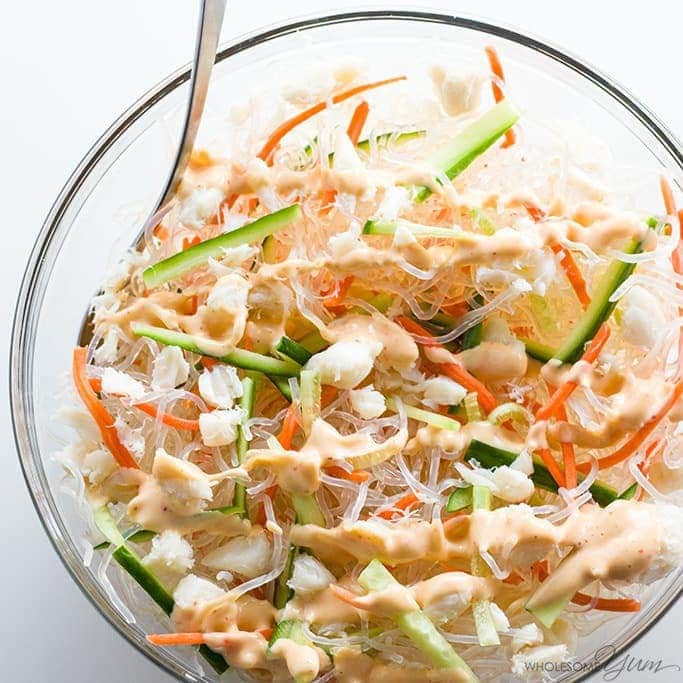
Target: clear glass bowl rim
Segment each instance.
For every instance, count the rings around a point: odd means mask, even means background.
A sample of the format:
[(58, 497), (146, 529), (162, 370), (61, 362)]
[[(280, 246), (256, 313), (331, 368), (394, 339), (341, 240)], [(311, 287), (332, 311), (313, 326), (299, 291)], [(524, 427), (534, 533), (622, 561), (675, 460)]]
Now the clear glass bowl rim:
[[(190, 78), (191, 64), (186, 64), (151, 88), (117, 118), (92, 146), (68, 179), (52, 206), (35, 241), (22, 279), (14, 316), (10, 352), (9, 390), (13, 433), (22, 471), (33, 503), (45, 531), (58, 556), (75, 582), (90, 602), (121, 636), (164, 671), (184, 680), (189, 680), (146, 641), (139, 640), (89, 589), (89, 581), (79, 557), (67, 551), (56, 523), (59, 516), (51, 497), (43, 493), (48, 489), (42, 468), (35, 467), (40, 455), (32, 437), (32, 426), (26, 418), (24, 400), (32, 375), (32, 358), (26, 341), (31, 339), (31, 305), (35, 292), (35, 284), (63, 215), (85, 180), (104, 154), (131, 125), (149, 109)], [(512, 27), (462, 15), (458, 16), (427, 10), (403, 8), (398, 10), (371, 9), (301, 17), (290, 22), (280, 23), (245, 34), (219, 50), (216, 61), (220, 62), (234, 55), (272, 40), (297, 32), (338, 24), (384, 20), (408, 21), (446, 25), (468, 29), (511, 41), (548, 57), (575, 72), (601, 89), (632, 114), (650, 132), (669, 154), (679, 171), (683, 171), (683, 150), (679, 141), (657, 117), (631, 93), (599, 70), (564, 50)], [(622, 642), (600, 664), (604, 665), (632, 645), (653, 627), (677, 601), (683, 591), (680, 584), (675, 594)], [(581, 681), (594, 671), (589, 671), (572, 680)]]

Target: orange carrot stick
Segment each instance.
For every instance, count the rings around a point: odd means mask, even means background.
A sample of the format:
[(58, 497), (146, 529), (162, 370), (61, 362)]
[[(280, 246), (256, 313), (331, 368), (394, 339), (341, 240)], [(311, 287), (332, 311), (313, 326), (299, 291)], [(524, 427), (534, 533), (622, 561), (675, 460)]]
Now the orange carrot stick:
[[(583, 308), (587, 307), (591, 301), (587, 291), (586, 283), (570, 251), (566, 248), (560, 245), (553, 245), (551, 248), (555, 254), (561, 254), (560, 263)], [(522, 203), (527, 212), (534, 222), (538, 222), (544, 219), (546, 215), (543, 209), (530, 202), (526, 201)]]
[[(598, 459), (598, 467), (601, 470), (611, 467), (624, 461), (634, 454), (667, 415), (683, 394), (683, 381), (679, 381), (674, 388), (673, 392), (658, 412), (637, 431), (631, 437), (626, 443), (610, 455), (603, 458)], [(587, 463), (583, 463), (577, 467), (580, 471), (585, 472), (589, 471), (590, 467)]]
[(104, 443), (118, 463), (123, 467), (139, 469), (139, 465), (120, 440), (115, 427), (115, 420), (100, 401), (89, 383), (86, 373), (87, 348), (78, 346), (73, 353), (72, 374), (77, 393), (92, 416), (99, 428)]
[[(328, 107), (328, 99), (315, 105), (284, 122), (272, 133), (260, 151), (257, 156), (266, 162), (271, 163), (272, 153), (283, 138), (286, 135), (297, 126), (324, 110)], [(356, 95), (366, 91), (406, 79), (405, 75), (393, 78), (358, 86), (336, 95), (331, 98), (332, 104), (337, 104)]]
[[(571, 600), (575, 604), (584, 606), (589, 604), (595, 600), (593, 608), (604, 611), (623, 612), (634, 612), (639, 611), (641, 606), (639, 600), (628, 598), (596, 598), (577, 591)], [(539, 580), (542, 581), (548, 577), (549, 573), (545, 564), (538, 563), (535, 567)]]
[(198, 632), (196, 633), (179, 633), (157, 634), (148, 635), (147, 640), (154, 645), (161, 646), (177, 646), (200, 645), (205, 643), (205, 634)]
[(368, 116), (369, 112), (369, 105), (364, 99), (355, 109), (348, 128), (347, 130), (347, 134), (354, 146), (357, 144)]
[[(571, 381), (567, 381), (558, 388), (552, 395), (546, 405), (540, 408), (535, 417), (537, 421), (549, 419), (559, 409), (578, 386), (576, 382)], [(610, 329), (607, 323), (603, 323), (593, 339), (580, 359), (587, 363), (592, 363), (596, 360), (607, 341), (610, 335)]]
[(586, 282), (572, 254), (567, 248), (559, 245), (553, 245), (551, 248), (555, 254), (561, 254), (560, 264), (565, 272), (567, 278), (572, 286), (579, 301), (584, 309), (592, 302), (587, 290)]
[(298, 411), (298, 406), (294, 403), (292, 403), (287, 410), (283, 422), (283, 426), (281, 431), (277, 438), (283, 448), (287, 450), (291, 449), (293, 439), (301, 424)]
[[(199, 431), (199, 424), (198, 420), (180, 418), (176, 417), (169, 413), (164, 412), (161, 419), (163, 423), (174, 428), (192, 431)], [(158, 409), (154, 404), (146, 403), (137, 403), (132, 406), (149, 415), (155, 419), (158, 413)], [(89, 378), (89, 384), (95, 392), (101, 391), (101, 380), (98, 378)]]
[[(495, 398), (485, 385), (473, 376), (464, 368), (458, 364), (454, 363), (441, 363), (437, 365), (443, 373), (460, 384), (469, 391), (477, 393), (479, 403), (486, 412), (490, 412), (497, 406), (497, 402)], [(411, 319), (404, 316), (399, 316), (395, 319), (402, 327), (412, 334), (423, 337), (432, 338), (431, 333), (423, 327)], [(433, 340), (429, 340), (420, 342), (426, 346), (444, 348), (444, 346)]]
[[(504, 72), (496, 49), (492, 46), (486, 46), (485, 52), (488, 59), (491, 71), (501, 82), (505, 82)], [(499, 102), (504, 99), (504, 94), (499, 85), (494, 81), (492, 81), (492, 90), (495, 102)], [(505, 141), (501, 147), (505, 148), (514, 144), (516, 140), (516, 136), (513, 129), (509, 129), (505, 135)]]
[(369, 479), (370, 475), (368, 472), (361, 470), (354, 470), (350, 472), (339, 466), (332, 465), (325, 467), (325, 471), (328, 475), (357, 483), (361, 483)]
[[(574, 445), (570, 442), (561, 442), (561, 449), (563, 461), (565, 486), (569, 489), (576, 488), (578, 483), (576, 465)], [(567, 421), (567, 415), (565, 407), (561, 406), (557, 413), (558, 419), (565, 422)], [(548, 389), (550, 394), (554, 393), (554, 387), (548, 384)]]
[(384, 519), (391, 519), (395, 513), (395, 509), (400, 510), (407, 510), (414, 506), (419, 501), (415, 494), (411, 492), (396, 502), (393, 508), (389, 510), (385, 510), (379, 513), (378, 516)]
[(660, 176), (660, 190), (667, 215), (672, 216), (676, 216), (676, 204), (671, 187), (667, 180), (664, 176)]
[(560, 486), (565, 487), (565, 478), (553, 456), (549, 448), (540, 448), (538, 452), (544, 464), (559, 487)]
[(336, 293), (323, 299), (323, 305), (327, 308), (333, 308), (342, 305), (347, 295), (349, 290), (355, 279), (353, 275), (349, 275), (340, 281), (338, 288)]

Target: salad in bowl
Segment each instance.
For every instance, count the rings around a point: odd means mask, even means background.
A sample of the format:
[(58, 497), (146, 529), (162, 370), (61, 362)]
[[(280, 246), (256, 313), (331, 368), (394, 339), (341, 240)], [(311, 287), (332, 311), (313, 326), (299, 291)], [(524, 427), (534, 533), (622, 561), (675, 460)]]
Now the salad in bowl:
[(683, 251), (680, 245), (681, 213), (667, 179), (658, 178), (664, 203), (627, 209), (594, 165), (570, 171), (536, 139), (524, 112), (524, 93), (509, 91), (497, 50), (487, 46), (473, 72), (437, 65), (428, 68), (421, 89), (401, 73), (368, 82), (360, 70), (340, 65), (322, 85), (281, 89), (279, 106), (268, 112), (245, 108), (230, 115), (237, 146), (228, 157), (220, 147), (196, 149), (176, 197), (146, 224), (139, 246), (126, 252), (92, 301), (93, 339), (72, 351), (71, 401), (59, 413), (75, 436), (59, 455), (92, 516), (96, 550), (124, 570), (169, 617), (167, 632), (147, 636), (158, 647), (193, 646), (221, 674), (230, 667), (251, 681), (472, 681), (539, 677), (543, 664), (571, 662), (577, 639), (592, 628), (585, 615), (637, 612), (647, 587), (681, 567), (683, 516), (677, 504), (682, 396), (680, 316)]

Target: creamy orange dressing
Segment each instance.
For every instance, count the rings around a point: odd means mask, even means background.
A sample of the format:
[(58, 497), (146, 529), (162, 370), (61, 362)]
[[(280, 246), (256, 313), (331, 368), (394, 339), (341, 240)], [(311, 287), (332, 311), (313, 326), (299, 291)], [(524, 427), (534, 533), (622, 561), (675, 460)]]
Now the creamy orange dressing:
[(380, 315), (367, 316), (354, 314), (338, 318), (328, 325), (322, 336), (332, 343), (339, 341), (352, 339), (365, 340), (382, 344), (383, 349), (379, 356), (379, 361), (390, 367), (401, 369), (405, 369), (413, 366), (417, 360), (419, 355), (418, 348), (410, 334), (397, 324)]
[(464, 351), (456, 355), (457, 360), (470, 372), (476, 377), (485, 382), (498, 383), (522, 377), (526, 374), (528, 365), (528, 358), (522, 343), (505, 344), (491, 341), (484, 341), (475, 347)]
[[(291, 538), (295, 544), (309, 548), (323, 560), (335, 564), (352, 557), (362, 562), (377, 558), (390, 565), (404, 564), (421, 560), (445, 563), (454, 558), (470, 557), (474, 552), (485, 550), (512, 568), (525, 568), (547, 556), (554, 549), (582, 547), (576, 571), (590, 573), (597, 557), (600, 561), (600, 574), (594, 578), (627, 580), (628, 576), (635, 577), (657, 557), (661, 536), (652, 533), (656, 518), (655, 508), (651, 505), (632, 501), (617, 501), (606, 508), (590, 505), (584, 506), (562, 524), (557, 526), (533, 515), (531, 508), (523, 505), (512, 505), (491, 511), (477, 510), (467, 517), (456, 518), (450, 522), (402, 520), (386, 526), (377, 522), (363, 522), (326, 529), (309, 525), (293, 527)], [(615, 553), (613, 548), (626, 542), (632, 550)], [(615, 546), (605, 543), (611, 538)]]
[(288, 670), (292, 677), (297, 680), (301, 677), (311, 680), (317, 677), (318, 673), (329, 668), (331, 663), (327, 654), (320, 647), (301, 644), (288, 638), (279, 638), (270, 649), (271, 655), (284, 659)]
[[(339, 599), (329, 588), (318, 592), (311, 598), (305, 598), (295, 595), (286, 606), (284, 613), (284, 618), (291, 619), (298, 619), (316, 625), (342, 624), (359, 625), (363, 616), (363, 611)], [(345, 577), (336, 582), (341, 586), (358, 591), (359, 589), (356, 583), (350, 581)]]
[(368, 683), (369, 681), (383, 683), (456, 683), (469, 680), (467, 674), (461, 670), (446, 670), (430, 669), (413, 665), (400, 665), (378, 663), (372, 657), (350, 648), (340, 648), (335, 655), (335, 667), (338, 683)]
[(369, 434), (357, 432), (342, 435), (331, 425), (320, 417), (312, 422), (310, 435), (299, 451), (292, 451), (269, 449), (252, 449), (247, 452), (245, 467), (246, 471), (252, 471), (260, 467), (267, 467), (276, 476), (279, 486), (291, 493), (307, 495), (316, 491), (320, 485), (320, 471), (322, 467), (340, 461), (359, 464), (367, 460), (380, 462), (394, 456), (405, 446), (407, 439), (407, 432), (404, 428), (381, 443), (376, 443)]

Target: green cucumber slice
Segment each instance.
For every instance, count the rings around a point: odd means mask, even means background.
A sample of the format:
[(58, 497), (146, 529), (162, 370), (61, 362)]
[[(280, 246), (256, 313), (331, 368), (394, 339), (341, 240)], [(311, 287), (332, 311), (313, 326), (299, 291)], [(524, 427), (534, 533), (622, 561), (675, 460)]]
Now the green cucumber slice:
[[(449, 143), (444, 146), (432, 159), (432, 165), (443, 171), (451, 181), (470, 165), (473, 161), (490, 147), (510, 128), (519, 120), (519, 113), (513, 105), (507, 99), (503, 99), (478, 119), (463, 130)], [(427, 187), (418, 187), (416, 192), (415, 201), (421, 202), (427, 199), (433, 192)]]
[(220, 256), (225, 249), (232, 248), (262, 240), (266, 237), (282, 229), (300, 217), (301, 213), (299, 204), (295, 204), (258, 219), (249, 224), (200, 243), (146, 268), (143, 272), (143, 280), (149, 289), (155, 288), (190, 271), (205, 263), (210, 258)]
[(298, 375), (301, 369), (298, 364), (290, 360), (281, 360), (242, 349), (236, 349), (232, 352), (224, 356), (217, 356), (207, 352), (201, 348), (195, 336), (163, 328), (146, 325), (137, 323), (132, 326), (133, 333), (137, 336), (147, 337), (165, 345), (175, 345), (191, 352), (216, 358), (220, 361), (247, 370), (253, 370), (269, 375), (289, 377)]

